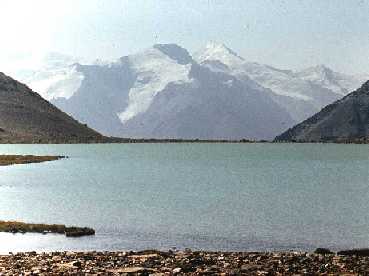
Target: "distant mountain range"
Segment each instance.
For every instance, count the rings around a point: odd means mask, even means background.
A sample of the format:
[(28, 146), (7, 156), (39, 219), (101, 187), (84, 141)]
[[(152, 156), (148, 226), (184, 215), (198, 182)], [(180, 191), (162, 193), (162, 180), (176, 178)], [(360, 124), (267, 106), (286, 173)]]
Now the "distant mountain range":
[(288, 112), (293, 119), (295, 123), (300, 122), (314, 114), (326, 105), (338, 99), (357, 88), (366, 80), (366, 76), (351, 76), (335, 72), (323, 65), (309, 68), (299, 72), (295, 72), (291, 70), (281, 70), (274, 67), (253, 62), (248, 62), (225, 46), (221, 44), (209, 43), (204, 49), (196, 54), (196, 60), (214, 71), (225, 71), (235, 76), (240, 79), (245, 78), (249, 78), (265, 88), (269, 89), (271, 98)]
[(277, 135), (314, 114), (326, 105), (332, 103), (363, 83), (366, 76), (351, 76), (335, 72), (322, 65), (297, 72), (279, 69), (266, 65), (246, 61), (239, 55), (222, 44), (209, 43), (205, 48), (191, 56), (186, 49), (174, 44), (159, 44), (137, 54), (123, 57), (114, 62), (106, 63), (99, 61), (89, 65), (80, 65), (75, 59), (55, 54), (48, 57), (45, 61), (45, 66), (39, 70), (18, 72), (16, 76), (31, 87), (40, 92), (42, 96), (73, 117), (106, 135), (123, 137), (144, 138), (222, 139), (272, 139)]
[(276, 141), (297, 142), (369, 142), (369, 81), (366, 81), (360, 88), (337, 101), (325, 107), (321, 111), (310, 118), (290, 129), (284, 133), (275, 138)]
[(25, 85), (1, 73), (0, 74), (0, 143), (83, 143), (109, 141), (109, 139), (84, 125), (81, 124), (49, 103), (38, 94), (30, 89)]

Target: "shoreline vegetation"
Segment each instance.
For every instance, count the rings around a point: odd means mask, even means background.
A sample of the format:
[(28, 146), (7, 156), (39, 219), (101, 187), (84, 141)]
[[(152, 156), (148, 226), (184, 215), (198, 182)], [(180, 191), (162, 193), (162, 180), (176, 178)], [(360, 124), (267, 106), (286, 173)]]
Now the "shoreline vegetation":
[(25, 234), (26, 233), (34, 233), (49, 234), (47, 233), (62, 234), (68, 237), (78, 237), (91, 235), (95, 235), (95, 230), (91, 228), (85, 227), (74, 227), (76, 226), (68, 227), (60, 224), (41, 224), (27, 223), (15, 221), (0, 221), (0, 232), (4, 232), (16, 234), (17, 233)]
[(14, 275), (48, 275), (52, 274), (65, 275), (185, 275), (367, 275), (369, 271), (369, 259), (367, 254), (350, 254), (356, 252), (343, 252), (333, 253), (326, 249), (312, 253), (304, 252), (217, 252), (193, 251), (187, 249), (183, 251), (166, 251), (148, 250), (137, 252), (95, 252), (61, 252), (39, 253), (34, 252), (22, 253), (10, 253), (6, 255), (0, 255), (0, 273), (8, 273)]
[(65, 156), (45, 156), (25, 155), (0, 155), (0, 166), (6, 166), (18, 164), (22, 164), (39, 163), (43, 162), (59, 160), (59, 159), (68, 158)]

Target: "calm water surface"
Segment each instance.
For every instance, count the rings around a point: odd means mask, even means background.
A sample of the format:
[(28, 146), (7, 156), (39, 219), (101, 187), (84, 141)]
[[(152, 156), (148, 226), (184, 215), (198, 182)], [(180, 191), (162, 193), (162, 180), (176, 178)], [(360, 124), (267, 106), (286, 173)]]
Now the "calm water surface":
[(97, 229), (97, 236), (77, 239), (68, 239), (59, 235), (17, 234), (0, 234), (0, 252), (32, 250), (40, 251), (59, 250), (135, 250), (151, 248), (168, 249), (172, 247), (215, 250), (310, 250), (320, 246), (335, 248), (369, 247), (369, 146), (363, 145), (263, 144), (117, 144), (113, 145), (0, 145), (0, 154), (44, 154), (69, 155), (69, 159), (46, 163), (0, 167), (0, 219), (88, 226)]

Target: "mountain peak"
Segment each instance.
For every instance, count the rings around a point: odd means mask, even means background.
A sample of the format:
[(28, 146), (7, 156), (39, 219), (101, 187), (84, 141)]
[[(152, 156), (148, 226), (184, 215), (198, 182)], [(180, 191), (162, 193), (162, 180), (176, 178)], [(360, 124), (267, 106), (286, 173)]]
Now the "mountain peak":
[(304, 74), (302, 75), (309, 74), (314, 74), (319, 75), (323, 77), (328, 77), (334, 74), (334, 71), (330, 68), (323, 64), (318, 64), (320, 65), (313, 66), (305, 69), (300, 72), (300, 74)]
[(324, 64), (320, 64), (314, 67), (313, 68), (318, 72), (322, 74), (328, 75), (326, 74), (332, 74), (333, 72), (333, 70), (325, 65)]
[(56, 52), (49, 52), (43, 56), (41, 60), (42, 66), (46, 69), (53, 69), (64, 68), (71, 65), (75, 64), (79, 62), (79, 59), (75, 58), (71, 56)]
[(313, 80), (322, 82), (331, 81), (329, 82), (334, 81), (335, 77), (338, 73), (336, 73), (330, 68), (323, 64), (320, 64), (315, 66), (307, 68), (297, 73), (297, 75), (307, 80)]
[(206, 46), (205, 45), (205, 49), (211, 51), (219, 53), (226, 53), (237, 57), (242, 60), (245, 60), (234, 51), (228, 47), (224, 44), (222, 43), (212, 42), (208, 42)]
[(158, 50), (172, 59), (183, 65), (188, 64), (192, 62), (192, 58), (188, 51), (180, 46), (176, 44), (154, 44), (153, 48)]
[(197, 53), (197, 59), (200, 63), (206, 61), (212, 60), (216, 60), (219, 61), (228, 66), (230, 66), (244, 62), (244, 59), (240, 56), (234, 51), (229, 48), (225, 45), (221, 43), (214, 42), (210, 42), (206, 44), (205, 48), (201, 51)]

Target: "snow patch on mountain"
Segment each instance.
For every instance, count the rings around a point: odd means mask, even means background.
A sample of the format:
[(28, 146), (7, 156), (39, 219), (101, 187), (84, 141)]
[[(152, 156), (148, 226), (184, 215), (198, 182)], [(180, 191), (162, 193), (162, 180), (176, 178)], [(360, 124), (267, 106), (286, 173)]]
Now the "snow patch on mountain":
[(266, 65), (256, 63), (252, 62), (247, 62), (242, 65), (242, 70), (240, 67), (238, 74), (246, 74), (252, 79), (264, 87), (271, 89), (275, 94), (294, 98), (306, 101), (312, 100), (312, 97), (303, 93), (304, 89), (301, 88), (306, 85), (300, 79), (296, 78), (292, 75), (291, 71), (286, 70), (282, 70)]
[(332, 70), (324, 65), (319, 65), (314, 67), (310, 67), (299, 72), (295, 74), (297, 77), (321, 86), (330, 90), (342, 96), (346, 95), (359, 87), (361, 83), (365, 81), (364, 77), (348, 75), (336, 72)]
[(189, 73), (191, 69), (191, 63), (183, 64), (177, 63), (176, 61), (160, 50), (156, 48), (148, 49), (143, 53), (137, 54), (129, 57), (129, 60), (131, 67), (137, 75), (136, 81), (129, 92), (129, 96), (128, 107), (123, 111), (117, 114), (118, 115), (123, 124), (138, 114), (146, 111), (152, 102), (155, 96), (163, 90), (170, 83), (190, 83)]
[(59, 98), (64, 98), (69, 99), (78, 89), (80, 87), (84, 77), (82, 73), (78, 72), (76, 64), (78, 60), (72, 57), (58, 53), (50, 53), (42, 57), (38, 67), (31, 69), (22, 70), (15, 74), (15, 75), (20, 81), (25, 83), (34, 90), (38, 92), (44, 98), (50, 101), (51, 100)]
[[(271, 89), (275, 94), (297, 98), (303, 100), (312, 100), (309, 96), (299, 93), (299, 89), (296, 89), (300, 81), (299, 79), (293, 80), (294, 78), (291, 71), (277, 69), (270, 66), (252, 62), (246, 62), (243, 58), (223, 44), (211, 42), (206, 45), (205, 48), (195, 54), (195, 59), (201, 64), (216, 72), (226, 72), (242, 79), (246, 76), (250, 78), (266, 88)], [(292, 83), (291, 89), (289, 89), (288, 85), (283, 85)]]
[(58, 98), (64, 98), (69, 99), (80, 86), (84, 78), (83, 74), (82, 74), (76, 70), (76, 66), (72, 66), (64, 68), (51, 70), (47, 71), (35, 72), (33, 76), (28, 80), (24, 81), (34, 90), (39, 92), (45, 99), (50, 100)]

